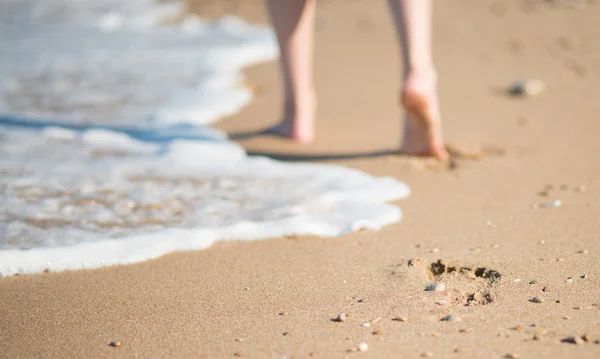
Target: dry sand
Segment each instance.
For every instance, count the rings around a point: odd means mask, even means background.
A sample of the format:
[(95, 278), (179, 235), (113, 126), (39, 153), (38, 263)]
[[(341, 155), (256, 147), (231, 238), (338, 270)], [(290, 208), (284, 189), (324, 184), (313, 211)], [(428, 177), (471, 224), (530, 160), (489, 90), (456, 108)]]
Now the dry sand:
[[(0, 278), (0, 358), (184, 357), (205, 358), (353, 358), (416, 357), (499, 358), (512, 354), (525, 358), (600, 358), (600, 307), (600, 161), (597, 156), (600, 151), (600, 43), (598, 31), (600, 4), (581, 9), (564, 8), (547, 1), (437, 0), (435, 12), (435, 49), (447, 141), (470, 150), (492, 147), (477, 160), (459, 159), (453, 171), (431, 171), (423, 161), (388, 155), (370, 155), (398, 148), (401, 113), (396, 104), (400, 75), (395, 39), (384, 1), (366, 0), (320, 2), (317, 47), (316, 78), (320, 101), (317, 142), (303, 147), (275, 138), (256, 137), (240, 141), (250, 152), (294, 160), (311, 160), (354, 167), (376, 175), (390, 175), (409, 183), (414, 195), (400, 203), (406, 218), (377, 232), (365, 231), (337, 238), (280, 238), (248, 243), (221, 243), (205, 251), (172, 254), (141, 264), (95, 270)], [(281, 97), (277, 65), (273, 63), (248, 69), (249, 82), (258, 89), (256, 100), (239, 114), (220, 123), (218, 127), (233, 132), (259, 129), (277, 121)], [(513, 80), (540, 78), (548, 84), (548, 92), (534, 98), (510, 98), (502, 92)], [(241, 2), (244, 6), (225, 9), (255, 21), (266, 21), (260, 2)], [(233, 2), (197, 1), (193, 9), (214, 17)], [(579, 345), (562, 343), (560, 339), (587, 334), (591, 341)], [(448, 285), (444, 292), (425, 292), (425, 286), (435, 280)], [(538, 208), (534, 205), (561, 199), (561, 207)], [(369, 344), (367, 352), (347, 352), (363, 341)], [(459, 315), (462, 322), (439, 321), (450, 312)], [(330, 321), (342, 311), (349, 315), (345, 322)], [(446, 264), (444, 272), (435, 264), (441, 258)], [(543, 299), (542, 303), (529, 302), (535, 295)], [(110, 341), (120, 341), (121, 347), (109, 347)], [(391, 320), (397, 316), (406, 316), (407, 322)], [(367, 328), (361, 324), (382, 317)]]

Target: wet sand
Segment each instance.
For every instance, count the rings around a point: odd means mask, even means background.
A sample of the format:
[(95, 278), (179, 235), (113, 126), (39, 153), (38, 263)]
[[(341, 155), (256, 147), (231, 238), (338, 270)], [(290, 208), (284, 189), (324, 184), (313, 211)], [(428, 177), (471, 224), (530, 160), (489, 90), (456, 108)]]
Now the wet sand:
[[(277, 63), (264, 64), (248, 70), (248, 84), (256, 89), (256, 100), (241, 112), (216, 126), (231, 133), (250, 152), (284, 159), (338, 164), (405, 180), (414, 194), (399, 203), (406, 218), (380, 231), (364, 231), (336, 238), (296, 237), (245, 243), (220, 243), (205, 251), (171, 254), (146, 263), (95, 270), (0, 278), (0, 358), (138, 357), (255, 358), (447, 357), (598, 358), (600, 353), (600, 284), (600, 159), (600, 120), (600, 43), (597, 32), (600, 4), (578, 9), (555, 6), (552, 2), (468, 0), (437, 1), (435, 11), (435, 53), (447, 142), (481, 156), (458, 158), (452, 171), (430, 162), (391, 154), (399, 144), (401, 110), (396, 106), (401, 69), (393, 30), (383, 0), (323, 1), (320, 6), (317, 39), (316, 84), (319, 95), (317, 138), (313, 145), (301, 146), (276, 138), (247, 135), (278, 120), (281, 97)], [(514, 81), (537, 77), (547, 83), (548, 91), (536, 97), (509, 97), (504, 90)], [(266, 21), (261, 2), (224, 10), (258, 22)], [(206, 16), (218, 16), (227, 2), (198, 1), (192, 9)], [(444, 292), (424, 291), (433, 281), (446, 284)], [(562, 342), (567, 337), (587, 335), (580, 345)], [(362, 341), (369, 344), (367, 352), (352, 352)], [(348, 314), (345, 322), (331, 321), (342, 312)], [(441, 321), (449, 313), (459, 317), (460, 321)], [(120, 347), (108, 346), (118, 340)]]

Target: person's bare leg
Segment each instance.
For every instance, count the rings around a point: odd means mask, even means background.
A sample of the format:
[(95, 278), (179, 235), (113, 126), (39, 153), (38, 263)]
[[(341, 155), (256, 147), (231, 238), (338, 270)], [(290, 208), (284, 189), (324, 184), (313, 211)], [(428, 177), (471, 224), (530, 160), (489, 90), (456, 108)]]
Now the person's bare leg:
[(312, 65), (313, 57), (314, 31), (316, 0), (267, 0), (268, 6), (272, 22), (276, 32), (280, 49), (280, 58), (285, 96), (282, 122), (267, 131), (270, 133), (292, 138), (299, 143), (307, 143), (313, 140), (314, 134), (314, 121), (316, 101), (313, 83)]
[(441, 122), (437, 95), (436, 78), (436, 73), (432, 58), (431, 43), (432, 13), (432, 0), (388, 0), (392, 11), (400, 42), (404, 60), (404, 83), (401, 96), (401, 102), (407, 114), (404, 126), (404, 136), (401, 151), (406, 154), (432, 156), (445, 159), (449, 156), (442, 139)]

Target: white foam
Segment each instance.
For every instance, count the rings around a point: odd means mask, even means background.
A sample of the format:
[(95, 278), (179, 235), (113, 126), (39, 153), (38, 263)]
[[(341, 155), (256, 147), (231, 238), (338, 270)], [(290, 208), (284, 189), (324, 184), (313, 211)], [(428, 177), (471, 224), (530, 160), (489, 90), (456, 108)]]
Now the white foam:
[(0, 275), (87, 268), (139, 262), (174, 251), (206, 248), (219, 240), (251, 240), (294, 234), (334, 236), (364, 228), (374, 230), (401, 219), (400, 208), (384, 203), (407, 196), (410, 188), (395, 179), (374, 177), (359, 171), (337, 166), (280, 162), (261, 157), (249, 157), (241, 147), (227, 140), (227, 135), (204, 125), (237, 111), (252, 99), (251, 91), (240, 85), (244, 80), (239, 70), (246, 66), (274, 58), (277, 54), (272, 31), (229, 16), (213, 23), (191, 16), (176, 24), (169, 21), (180, 15), (181, 4), (156, 5), (147, 0), (118, 1), (114, 0), (0, 0), (0, 8), (9, 10), (0, 15), (0, 192)]

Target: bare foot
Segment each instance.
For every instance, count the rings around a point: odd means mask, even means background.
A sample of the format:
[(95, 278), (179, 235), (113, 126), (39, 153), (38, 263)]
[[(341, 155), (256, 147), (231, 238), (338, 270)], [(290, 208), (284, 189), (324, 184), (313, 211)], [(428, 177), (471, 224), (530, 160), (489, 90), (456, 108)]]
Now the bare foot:
[(278, 124), (266, 130), (265, 133), (278, 136), (289, 138), (300, 144), (307, 144), (313, 141), (314, 137), (315, 100), (308, 101), (304, 101), (304, 104), (297, 109), (293, 106), (286, 106), (284, 113), (284, 120)]
[(300, 120), (296, 118), (291, 120), (285, 119), (278, 124), (266, 130), (265, 133), (272, 135), (288, 138), (300, 144), (307, 144), (313, 141), (314, 137), (314, 133), (312, 120)]
[(402, 93), (401, 101), (407, 115), (404, 127), (404, 134), (403, 143), (401, 147), (401, 152), (409, 155), (422, 156), (431, 156), (444, 160), (448, 159), (449, 155), (443, 143), (441, 127), (441, 121), (437, 96), (435, 74), (434, 70), (424, 74), (410, 73), (407, 77)]

